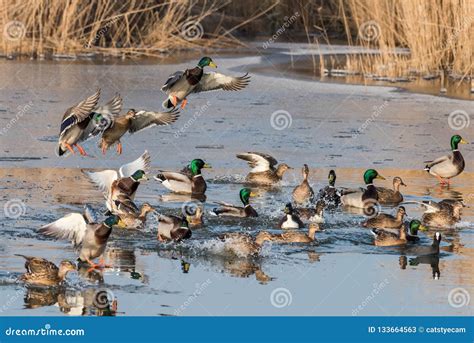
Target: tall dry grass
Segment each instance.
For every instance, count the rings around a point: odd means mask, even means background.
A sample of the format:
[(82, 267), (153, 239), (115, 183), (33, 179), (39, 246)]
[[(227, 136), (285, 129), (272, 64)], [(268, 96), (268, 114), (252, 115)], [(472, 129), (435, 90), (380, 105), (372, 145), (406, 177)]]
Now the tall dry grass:
[[(473, 74), (474, 32), (474, 1), (470, 0), (365, 0), (339, 0), (344, 11), (346, 18), (344, 22), (350, 43), (371, 47), (377, 47), (381, 54), (360, 56), (351, 56), (348, 60), (349, 68), (362, 70), (367, 73), (395, 77), (413, 73), (432, 74), (446, 73), (457, 78), (467, 78)], [(397, 47), (404, 47), (409, 49), (409, 55), (404, 55), (393, 53)], [(366, 29), (373, 34), (369, 39), (363, 35)]]

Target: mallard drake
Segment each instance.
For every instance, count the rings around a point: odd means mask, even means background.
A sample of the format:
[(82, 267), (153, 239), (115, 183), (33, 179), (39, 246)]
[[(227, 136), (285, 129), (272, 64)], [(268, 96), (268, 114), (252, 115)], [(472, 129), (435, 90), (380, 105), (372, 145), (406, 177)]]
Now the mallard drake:
[(279, 222), (278, 227), (282, 229), (294, 229), (303, 228), (304, 224), (296, 213), (291, 203), (287, 203), (285, 206), (284, 211), (285, 215), (281, 218)]
[(396, 246), (403, 245), (407, 243), (407, 239), (404, 225), (400, 226), (398, 234), (388, 231), (381, 229), (375, 228), (371, 230), (372, 233), (375, 237), (374, 245), (379, 246)]
[(163, 215), (159, 215), (158, 222), (159, 220), (157, 237), (159, 241), (180, 241), (184, 239), (188, 239), (192, 237), (192, 232), (189, 227), (188, 222), (185, 216), (180, 217), (172, 215), (168, 216)]
[(379, 213), (376, 217), (368, 219), (361, 225), (368, 228), (378, 228), (395, 229), (401, 227), (403, 224), (403, 220), (406, 215), (406, 211), (404, 207), (400, 206), (397, 211), (396, 216), (390, 215), (391, 214)]
[(428, 229), (418, 220), (411, 220), (406, 231), (407, 231), (406, 236), (407, 241), (412, 242), (418, 242), (419, 240), (418, 231), (425, 231)]
[(63, 283), (68, 272), (76, 270), (76, 265), (72, 262), (66, 260), (62, 261), (58, 267), (53, 263), (43, 258), (27, 256), (19, 254), (14, 255), (22, 257), (26, 260), (25, 265), (27, 272), (19, 277), (19, 280), (23, 281), (28, 284), (46, 286), (56, 286)]
[(200, 171), (205, 168), (212, 168), (209, 164), (205, 163), (202, 159), (193, 159), (190, 164), (190, 168), (192, 176), (180, 172), (164, 171), (160, 170), (155, 179), (168, 189), (175, 193), (200, 195), (205, 194), (207, 187), (206, 183)]
[(460, 221), (462, 209), (465, 205), (460, 201), (456, 201), (451, 204), (447, 203), (437, 203), (438, 207), (431, 207), (424, 213), (422, 217), (422, 221), (425, 225), (433, 227), (451, 227)]
[(422, 246), (416, 245), (407, 246), (404, 251), (405, 254), (409, 256), (420, 256), (433, 255), (437, 255), (439, 254), (439, 250), (440, 244), (442, 237), (440, 232), (436, 232), (433, 237), (433, 242), (431, 246)]
[(365, 171), (363, 178), (367, 188), (363, 191), (352, 191), (341, 196), (341, 201), (343, 205), (348, 206), (364, 209), (374, 206), (378, 200), (378, 196), (377, 189), (373, 183), (374, 179), (380, 179), (385, 180), (385, 178), (379, 174), (375, 169), (369, 169)]
[(464, 170), (465, 166), (465, 162), (463, 157), (461, 153), (458, 148), (458, 144), (469, 144), (459, 135), (453, 135), (451, 138), (451, 145), (452, 155), (443, 156), (432, 161), (425, 161), (426, 165), (424, 170), (428, 171), (429, 173), (437, 178), (441, 184), (450, 184), (450, 179), (460, 174)]
[(244, 233), (225, 233), (227, 234), (220, 235), (219, 238), (224, 244), (224, 251), (228, 252), (239, 257), (257, 256), (261, 251), (261, 247), (264, 242), (263, 240), (255, 239), (248, 234)]
[(309, 184), (308, 180), (309, 172), (309, 168), (307, 164), (304, 164), (302, 171), (303, 180), (301, 184), (295, 187), (292, 193), (293, 199), (293, 201), (297, 204), (304, 204), (310, 202), (312, 202), (314, 197), (314, 192), (310, 185)]
[(140, 211), (132, 211), (134, 212), (126, 211), (122, 212), (120, 203), (118, 206), (119, 211), (118, 215), (124, 224), (128, 229), (140, 229), (144, 227), (147, 217), (149, 213), (155, 212), (155, 209), (148, 203), (143, 203), (139, 210)]
[[(78, 143), (82, 142), (94, 134), (98, 133), (97, 127), (92, 119), (96, 113), (102, 111), (96, 108), (100, 97), (100, 88), (95, 93), (84, 100), (66, 110), (61, 121), (57, 152), (60, 157), (68, 151), (75, 155), (74, 147), (76, 147), (81, 155), (85, 156), (87, 155), (85, 151)], [(120, 97), (116, 97), (101, 109), (105, 116), (108, 114), (110, 109), (114, 114), (117, 109), (120, 111), (122, 101)]]
[(264, 241), (269, 241), (277, 243), (310, 243), (315, 241), (315, 233), (320, 230), (319, 225), (315, 223), (309, 224), (308, 232), (306, 233), (295, 231), (294, 230), (286, 231), (280, 234), (272, 234), (265, 231), (259, 233), (256, 238), (256, 242), (261, 242), (262, 245)]
[(302, 218), (309, 221), (309, 222), (318, 223), (324, 223), (324, 217), (323, 217), (325, 205), (324, 201), (320, 200), (318, 200), (315, 205), (314, 208), (296, 208), (295, 210), (301, 218)]
[(92, 209), (86, 204), (84, 214), (76, 213), (71, 213), (63, 217), (52, 223), (43, 226), (38, 230), (42, 234), (59, 239), (64, 239), (71, 240), (76, 247), (79, 247), (79, 261), (88, 263), (93, 268), (105, 267), (103, 259), (100, 259), (99, 264), (95, 264), (92, 260), (103, 255), (109, 237), (112, 231), (113, 226), (125, 227), (119, 216), (114, 215), (108, 216), (104, 222), (98, 224), (98, 220)]
[(240, 199), (245, 207), (241, 207), (221, 202), (215, 202), (222, 206), (215, 208), (211, 211), (211, 215), (220, 216), (245, 217), (258, 217), (258, 214), (255, 209), (251, 206), (249, 202), (249, 198), (256, 195), (248, 188), (242, 188), (239, 193)]
[(318, 194), (318, 199), (322, 200), (325, 204), (327, 208), (335, 208), (339, 206), (340, 202), (340, 193), (335, 187), (336, 178), (336, 174), (334, 170), (330, 170), (328, 176), (328, 185), (320, 190)]
[(399, 188), (401, 187), (399, 186), (407, 186), (402, 180), (400, 177), (394, 177), (393, 180), (393, 189), (391, 189), (383, 187), (377, 187), (378, 199), (379, 203), (382, 204), (397, 204), (403, 201), (403, 196), (400, 192)]
[(291, 169), (287, 164), (283, 163), (276, 168), (274, 167), (279, 163), (276, 159), (269, 155), (257, 152), (249, 152), (245, 153), (237, 154), (237, 158), (247, 161), (249, 165), (252, 169), (246, 178), (246, 181), (253, 184), (262, 185), (273, 185), (281, 181), (284, 174), (287, 170)]
[[(117, 144), (117, 153), (122, 154), (122, 144), (120, 140), (123, 135), (128, 132), (133, 134), (154, 126), (159, 126), (168, 125), (176, 121), (179, 117), (179, 111), (173, 110), (168, 112), (138, 111), (131, 109), (124, 115), (113, 117), (113, 122), (107, 129), (103, 131), (99, 145), (104, 155), (112, 145)], [(96, 122), (101, 120), (101, 115), (95, 117)]]
[(201, 92), (222, 89), (228, 91), (236, 91), (244, 88), (250, 83), (250, 77), (248, 74), (238, 77), (227, 76), (219, 73), (204, 73), (204, 67), (217, 67), (210, 57), (202, 57), (195, 68), (184, 70), (186, 71), (178, 71), (169, 76), (161, 90), (169, 96), (163, 103), (163, 108), (173, 108), (181, 103), (181, 108), (185, 108), (187, 101), (187, 96), (192, 93), (196, 93)]
[(136, 192), (141, 181), (146, 180), (146, 171), (149, 171), (151, 160), (148, 151), (145, 151), (139, 158), (129, 163), (122, 165), (118, 171), (114, 170), (106, 170), (99, 172), (83, 171), (93, 183), (97, 185), (104, 194), (107, 208), (111, 213), (119, 213), (116, 201), (121, 199), (123, 204), (127, 198), (134, 200)]

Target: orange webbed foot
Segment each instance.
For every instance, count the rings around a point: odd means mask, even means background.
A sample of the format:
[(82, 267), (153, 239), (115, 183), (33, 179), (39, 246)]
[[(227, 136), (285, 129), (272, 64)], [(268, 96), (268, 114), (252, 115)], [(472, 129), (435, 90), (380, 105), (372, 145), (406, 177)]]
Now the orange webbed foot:
[(187, 99), (186, 98), (182, 101), (181, 105), (181, 109), (184, 109), (187, 103)]

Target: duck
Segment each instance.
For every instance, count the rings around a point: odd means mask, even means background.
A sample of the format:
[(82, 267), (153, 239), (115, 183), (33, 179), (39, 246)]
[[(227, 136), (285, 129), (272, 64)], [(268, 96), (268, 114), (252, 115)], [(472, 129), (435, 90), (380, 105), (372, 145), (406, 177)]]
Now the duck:
[(400, 192), (399, 188), (402, 186), (406, 187), (407, 186), (399, 176), (393, 178), (393, 189), (382, 187), (377, 187), (378, 198), (379, 204), (398, 204), (404, 200), (403, 196)]
[(217, 238), (224, 243), (224, 251), (236, 256), (241, 257), (246, 257), (257, 256), (261, 251), (262, 246), (265, 241), (257, 237), (255, 239), (250, 235), (246, 233), (234, 232), (222, 234)]
[[(134, 134), (151, 127), (169, 125), (175, 122), (179, 117), (179, 111), (173, 110), (166, 112), (158, 112), (130, 109), (124, 115), (112, 117), (112, 122), (110, 126), (102, 132), (101, 138), (98, 145), (105, 156), (107, 150), (112, 146), (116, 144), (116, 149), (118, 155), (122, 154), (123, 150), (122, 144), (120, 138), (127, 133)], [(95, 117), (96, 122), (102, 120), (101, 115)]]
[(460, 201), (456, 201), (451, 204), (447, 203), (438, 204), (439, 208), (435, 209), (431, 208), (422, 215), (422, 221), (426, 226), (445, 228), (449, 227), (453, 227), (456, 223), (460, 221), (461, 215), (462, 210), (465, 205)]
[(297, 204), (305, 204), (309, 202), (312, 202), (314, 197), (314, 192), (310, 185), (309, 184), (308, 180), (309, 172), (309, 168), (307, 164), (304, 164), (302, 171), (303, 180), (301, 184), (295, 187), (292, 193), (293, 201)]
[(328, 185), (320, 190), (318, 194), (318, 199), (323, 201), (325, 203), (325, 207), (331, 209), (339, 207), (341, 194), (335, 187), (336, 178), (336, 174), (334, 170), (330, 170), (328, 174)]
[(204, 221), (203, 220), (203, 204), (198, 204), (194, 205), (194, 203), (192, 206), (188, 206), (184, 205), (183, 209), (183, 213), (186, 217), (187, 222), (190, 227), (195, 228), (202, 226)]
[(326, 206), (325, 202), (322, 200), (318, 200), (315, 205), (314, 208), (296, 208), (295, 210), (301, 218), (302, 218), (311, 222), (321, 224), (319, 223), (324, 223), (324, 209)]
[(187, 103), (187, 97), (192, 93), (196, 93), (221, 89), (227, 91), (237, 91), (246, 87), (250, 81), (250, 76), (247, 74), (238, 77), (228, 76), (223, 74), (211, 72), (211, 73), (204, 72), (204, 68), (209, 67), (217, 68), (217, 66), (211, 58), (206, 56), (200, 59), (196, 67), (182, 71), (178, 71), (170, 75), (161, 89), (168, 97), (162, 104), (164, 109), (174, 108), (180, 104), (183, 110)]
[(378, 213), (376, 217), (370, 218), (361, 225), (367, 228), (379, 228), (392, 229), (396, 229), (402, 226), (405, 215), (406, 217), (406, 212), (405, 207), (401, 206), (397, 210), (396, 216), (388, 214), (382, 213)]
[(121, 111), (122, 99), (118, 94), (104, 106), (97, 107), (101, 92), (99, 88), (95, 93), (73, 106), (67, 109), (64, 114), (61, 121), (58, 141), (57, 152), (58, 156), (62, 156), (68, 152), (75, 154), (74, 146), (82, 156), (88, 156), (83, 147), (78, 144), (99, 134), (103, 128), (102, 121), (98, 121), (92, 120), (99, 116), (109, 119)]
[(407, 242), (406, 231), (404, 225), (400, 226), (398, 234), (393, 232), (377, 228), (373, 228), (371, 231), (375, 237), (374, 244), (377, 246), (394, 246), (405, 245)]
[(221, 207), (215, 208), (211, 211), (212, 215), (218, 216), (222, 216), (241, 217), (241, 218), (248, 217), (258, 217), (257, 211), (253, 208), (249, 202), (249, 198), (255, 196), (255, 193), (251, 193), (251, 189), (247, 188), (242, 188), (239, 193), (240, 199), (244, 207), (238, 206), (233, 205), (222, 202), (215, 202)]
[(304, 224), (299, 217), (293, 207), (291, 203), (287, 203), (285, 206), (284, 211), (285, 215), (281, 218), (279, 222), (278, 227), (282, 229), (296, 229), (303, 228)]
[(190, 228), (187, 220), (185, 216), (180, 217), (172, 215), (167, 216), (162, 214), (160, 214), (158, 218), (158, 228), (157, 239), (160, 241), (173, 241), (178, 242), (184, 239), (188, 239), (192, 237), (192, 232)]
[(148, 179), (146, 174), (150, 167), (151, 161), (149, 153), (145, 150), (143, 154), (135, 160), (129, 163), (123, 165), (117, 170), (112, 170), (112, 169), (96, 172), (81, 170), (89, 179), (93, 183), (103, 192), (106, 200), (106, 207), (110, 213), (119, 213), (118, 207), (116, 201), (122, 198), (122, 203), (129, 199), (133, 202), (137, 190), (141, 182)]
[(165, 187), (173, 192), (183, 194), (202, 195), (206, 193), (207, 185), (201, 173), (201, 169), (210, 168), (212, 167), (201, 159), (195, 159), (191, 161), (190, 166), (191, 176), (186, 173), (160, 170), (155, 179)]
[(377, 189), (372, 182), (376, 179), (380, 179), (385, 180), (385, 178), (379, 174), (375, 169), (369, 169), (364, 172), (363, 178), (367, 188), (364, 190), (355, 191), (351, 191), (341, 196), (341, 203), (346, 206), (349, 206), (358, 208), (365, 209), (370, 206), (374, 206), (378, 200), (378, 196)]
[[(76, 248), (77, 246), (79, 251), (79, 256), (78, 260), (80, 264), (87, 263), (92, 269), (96, 269), (106, 267), (105, 263), (102, 257), (106, 248), (107, 242), (114, 226), (126, 227), (118, 215), (110, 215), (103, 222), (99, 223), (95, 213), (89, 205), (86, 205), (83, 213), (70, 213), (52, 223), (43, 226), (39, 229), (39, 233), (53, 238), (71, 240)], [(92, 261), (100, 256), (98, 265)]]
[[(143, 203), (139, 210), (131, 212), (130, 211), (124, 212), (119, 213), (118, 215), (124, 224), (127, 229), (142, 229), (146, 223), (147, 215), (150, 213), (155, 212), (155, 209), (148, 203)], [(118, 203), (119, 211), (121, 210), (120, 205)]]
[(315, 235), (317, 231), (321, 231), (319, 225), (316, 223), (311, 223), (308, 228), (308, 233), (299, 232), (294, 230), (284, 232), (280, 234), (272, 234), (268, 232), (264, 231), (260, 232), (256, 237), (256, 241), (261, 242), (269, 241), (277, 243), (310, 243), (315, 241)]
[(439, 250), (441, 239), (442, 241), (442, 236), (440, 232), (436, 232), (433, 237), (433, 241), (431, 246), (419, 246), (421, 245), (414, 246), (416, 245), (407, 246), (404, 251), (405, 254), (409, 256), (420, 256), (435, 255), (439, 255), (440, 248)]
[(246, 181), (252, 184), (267, 186), (272, 186), (280, 182), (285, 172), (291, 168), (285, 163), (280, 164), (275, 168), (279, 161), (267, 154), (256, 152), (248, 152), (246, 153), (240, 153), (235, 156), (240, 159), (247, 161), (249, 165), (252, 169), (246, 177)]
[(19, 277), (19, 280), (31, 285), (42, 286), (57, 286), (65, 282), (66, 275), (71, 271), (76, 271), (76, 264), (67, 260), (62, 261), (59, 265), (59, 267), (53, 263), (43, 258), (22, 255), (20, 254), (15, 254), (15, 256), (23, 257), (25, 260), (25, 267), (27, 271)]
[(425, 161), (426, 165), (424, 170), (438, 179), (439, 183), (443, 185), (450, 184), (450, 179), (462, 173), (465, 167), (465, 162), (463, 157), (461, 153), (458, 148), (458, 144), (467, 144), (469, 143), (459, 135), (452, 135), (450, 143), (451, 145), (452, 155), (446, 155), (438, 158), (432, 161)]
[(418, 231), (426, 231), (427, 229), (419, 220), (413, 219), (415, 220), (411, 220), (406, 231), (407, 231), (406, 236), (407, 241), (412, 242), (418, 242), (420, 239), (418, 235)]

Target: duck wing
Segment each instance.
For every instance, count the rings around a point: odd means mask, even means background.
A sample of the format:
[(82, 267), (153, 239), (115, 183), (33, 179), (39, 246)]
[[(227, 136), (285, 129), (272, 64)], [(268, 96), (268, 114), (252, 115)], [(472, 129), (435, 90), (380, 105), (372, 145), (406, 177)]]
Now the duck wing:
[(212, 73), (204, 73), (199, 83), (194, 87), (193, 92), (197, 93), (199, 92), (215, 90), (222, 89), (228, 91), (236, 91), (240, 90), (244, 88), (249, 84), (250, 80), (250, 76), (248, 76), (248, 73), (242, 76), (236, 77), (224, 75), (225, 74), (210, 72)]
[(36, 274), (41, 275), (48, 275), (54, 273), (58, 273), (59, 269), (55, 264), (43, 258), (28, 256), (23, 255), (19, 254), (14, 255), (19, 256), (25, 258), (25, 267), (28, 273)]
[(38, 230), (42, 234), (59, 239), (64, 239), (69, 240), (73, 242), (75, 246), (81, 245), (87, 230), (88, 226), (85, 218), (82, 214), (76, 213), (70, 213), (52, 223), (43, 226)]
[(119, 174), (121, 178), (125, 177), (129, 177), (133, 175), (136, 171), (141, 170), (145, 171), (146, 172), (149, 170), (151, 162), (151, 158), (147, 150), (145, 150), (145, 152), (137, 159), (127, 164), (122, 165), (119, 170)]
[(252, 170), (250, 171), (254, 173), (259, 172), (264, 172), (269, 170), (273, 170), (278, 163), (276, 159), (271, 156), (267, 154), (256, 152), (249, 152), (245, 153), (242, 153), (235, 155), (240, 159), (247, 161)]
[(162, 112), (144, 111), (144, 110), (137, 112), (131, 121), (131, 125), (129, 129), (129, 133), (135, 133), (150, 127), (157, 126), (168, 125), (176, 121), (179, 117), (179, 112), (176, 108), (168, 112)]
[[(100, 106), (94, 110), (91, 114), (91, 120), (84, 132), (83, 136), (86, 136), (86, 138), (90, 138), (95, 136), (113, 126), (116, 116), (118, 116), (122, 108), (123, 100), (120, 94), (116, 94), (111, 100), (104, 105)], [(97, 118), (100, 114), (100, 120), (97, 120)]]
[(90, 180), (99, 187), (100, 190), (105, 193), (109, 193), (113, 182), (118, 179), (119, 175), (118, 174), (115, 170), (103, 170), (105, 171), (97, 172), (83, 171), (84, 174), (87, 175)]
[(166, 93), (168, 91), (183, 77), (184, 73), (184, 71), (176, 71), (176, 72), (170, 75), (163, 86), (162, 86), (161, 90)]
[(451, 160), (451, 156), (447, 155), (438, 158), (432, 161), (427, 161), (423, 162), (426, 163), (426, 167), (424, 168), (430, 168), (441, 163), (446, 162), (444, 161), (449, 161)]
[(60, 127), (60, 131), (59, 138), (61, 139), (62, 137), (68, 129), (77, 124), (88, 118), (93, 110), (97, 105), (98, 101), (100, 97), (100, 89), (98, 89), (97, 92), (67, 110), (64, 115)]

